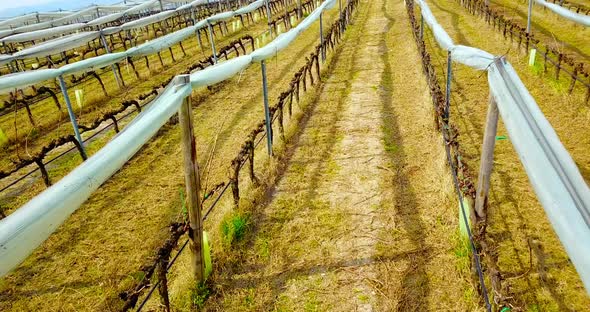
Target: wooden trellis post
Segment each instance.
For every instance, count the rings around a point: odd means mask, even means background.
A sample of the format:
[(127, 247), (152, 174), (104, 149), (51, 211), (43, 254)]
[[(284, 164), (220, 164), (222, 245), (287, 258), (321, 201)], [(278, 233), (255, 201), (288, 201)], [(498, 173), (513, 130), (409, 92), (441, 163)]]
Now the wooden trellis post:
[[(483, 142), (477, 186), (474, 213), (472, 216), (472, 225), (478, 224), (480, 222), (485, 222), (486, 216), (487, 205), (490, 183), (490, 178), (493, 167), (494, 150), (496, 137), (499, 114), (497, 104), (492, 95), (490, 95)], [(483, 233), (483, 228), (479, 228), (480, 234)]]
[[(181, 131), (181, 135), (184, 164), (185, 179), (187, 199), (186, 205), (188, 212), (190, 227), (188, 231), (190, 242), (189, 246), (192, 253), (192, 259), (191, 261), (195, 278), (199, 282), (203, 282), (204, 278), (204, 261), (202, 245), (202, 223), (200, 189), (200, 178), (197, 160), (197, 154), (194, 133), (190, 94), (183, 102), (178, 112)], [(179, 83), (190, 83), (190, 75), (179, 76)]]

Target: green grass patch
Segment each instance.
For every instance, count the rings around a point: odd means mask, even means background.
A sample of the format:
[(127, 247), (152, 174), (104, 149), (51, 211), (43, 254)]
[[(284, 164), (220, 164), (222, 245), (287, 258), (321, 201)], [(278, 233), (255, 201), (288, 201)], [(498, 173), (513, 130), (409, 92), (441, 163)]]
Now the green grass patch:
[[(560, 80), (555, 79), (555, 69), (552, 65), (548, 65), (547, 71), (545, 71), (544, 65), (542, 60), (536, 60), (533, 66), (528, 66), (535, 75), (544, 77), (554, 89), (560, 93), (565, 93), (569, 91), (569, 87), (571, 83), (571, 79), (563, 79), (570, 76), (566, 74), (568, 73), (560, 72)], [(547, 64), (550, 64), (549, 61)]]
[(210, 296), (211, 292), (208, 286), (204, 283), (197, 283), (191, 291), (191, 302), (193, 306), (199, 310), (202, 310), (207, 299)]
[(306, 299), (304, 306), (304, 311), (309, 312), (313, 312), (320, 311), (320, 303), (317, 299), (317, 296), (315, 292), (311, 292), (307, 298)]
[(257, 254), (261, 257), (265, 259), (269, 259), (270, 257), (270, 246), (269, 239), (266, 237), (258, 237), (255, 242), (255, 247)]
[(245, 236), (249, 223), (249, 215), (236, 212), (232, 212), (224, 218), (220, 225), (220, 228), (222, 239), (224, 246), (228, 247), (236, 243), (241, 241)]
[(453, 252), (456, 258), (456, 264), (457, 270), (465, 274), (469, 274), (470, 270), (471, 260), (471, 251), (469, 245), (469, 240), (458, 232), (457, 232), (455, 238), (452, 240), (456, 242)]

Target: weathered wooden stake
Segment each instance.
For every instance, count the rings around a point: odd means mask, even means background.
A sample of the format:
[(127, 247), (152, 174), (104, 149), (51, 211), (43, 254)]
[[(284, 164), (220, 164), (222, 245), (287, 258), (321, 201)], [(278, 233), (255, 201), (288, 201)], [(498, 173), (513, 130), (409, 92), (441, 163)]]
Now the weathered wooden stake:
[[(494, 150), (496, 137), (498, 120), (499, 114), (497, 105), (495, 99), (490, 95), (489, 103), (486, 121), (486, 126), (485, 130), (480, 163), (480, 168), (478, 178), (474, 211), (471, 217), (476, 219), (471, 223), (474, 225), (481, 221), (485, 221), (490, 183), (490, 178), (493, 167)], [(480, 229), (481, 232), (484, 229)]]
[[(194, 133), (190, 95), (184, 101), (178, 112), (181, 131), (182, 146), (184, 162), (185, 179), (187, 199), (186, 207), (188, 211), (190, 226), (188, 233), (190, 241), (189, 245), (192, 253), (192, 259), (193, 273), (197, 282), (204, 282), (204, 262), (202, 246), (202, 223), (200, 191), (200, 178), (197, 160), (197, 154)], [(179, 78), (187, 84), (190, 78), (187, 74)]]

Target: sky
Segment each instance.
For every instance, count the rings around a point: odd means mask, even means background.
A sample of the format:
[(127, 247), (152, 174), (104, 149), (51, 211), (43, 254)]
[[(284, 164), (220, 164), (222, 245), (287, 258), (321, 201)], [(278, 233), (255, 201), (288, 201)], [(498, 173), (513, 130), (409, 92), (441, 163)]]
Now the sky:
[(0, 17), (4, 18), (11, 17), (33, 12), (55, 11), (60, 9), (67, 10), (73, 10), (85, 7), (94, 4), (111, 4), (121, 2), (123, 0), (0, 0)]

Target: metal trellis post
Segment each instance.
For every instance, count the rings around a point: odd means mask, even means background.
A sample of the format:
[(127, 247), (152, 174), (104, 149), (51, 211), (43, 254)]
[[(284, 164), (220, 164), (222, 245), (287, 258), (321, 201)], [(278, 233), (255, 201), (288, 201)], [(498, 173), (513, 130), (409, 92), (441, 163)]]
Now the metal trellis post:
[(339, 0), (339, 18), (341, 18), (340, 23), (340, 29), (342, 32), (343, 28), (342, 11), (342, 0)]
[(270, 118), (270, 111), (268, 99), (268, 90), (267, 81), (266, 68), (266, 64), (264, 60), (262, 60), (261, 63), (263, 90), (264, 107), (265, 113), (265, 121), (267, 137), (267, 148), (269, 156), (272, 156), (272, 143), (273, 139), (272, 126), (272, 122)]
[(194, 26), (196, 23), (195, 12), (194, 7), (191, 7), (191, 15), (192, 25)]
[(323, 12), (320, 12), (320, 34), (321, 50), (322, 62), (325, 62), (326, 57), (325, 52), (324, 40), (323, 33)]
[(270, 0), (268, 0), (265, 2), (267, 13), (269, 29), (269, 33), (272, 39), (273, 35), (271, 22), (272, 17), (272, 13), (270, 8), (269, 3)]
[(528, 7), (527, 24), (526, 32), (530, 35), (531, 33), (531, 23), (532, 13), (533, 1), (535, 0), (529, 0)]
[(423, 40), (424, 34), (424, 18), (422, 14), (421, 13), (420, 28), (420, 39)]
[(67, 91), (67, 87), (63, 78), (64, 77), (60, 75), (58, 78), (60, 85), (61, 90), (65, 101), (68, 112), (74, 131), (77, 140), (81, 146), (82, 156), (85, 159), (87, 156), (84, 145), (84, 143), (81, 137), (75, 114), (74, 114), (70, 99)]
[(211, 23), (208, 20), (207, 24), (208, 24), (209, 35), (212, 52), (214, 60), (214, 62), (216, 65), (218, 61), (217, 59), (216, 50), (213, 35), (213, 31)]
[[(106, 39), (103, 33), (102, 34), (102, 30), (100, 30), (100, 38), (102, 43), (104, 47), (106, 52), (109, 54), (111, 53), (110, 49), (106, 41)], [(117, 83), (118, 87), (121, 88), (122, 86), (122, 84), (119, 77), (114, 64), (111, 64), (111, 68)]]
[(446, 90), (446, 101), (445, 105), (444, 118), (448, 121), (450, 113), (450, 98), (451, 92), (452, 70), (452, 60), (451, 51), (448, 51), (447, 64), (447, 69)]
[(197, 39), (201, 52), (205, 52), (203, 51), (202, 40), (200, 35), (200, 31), (201, 30), (197, 29), (195, 34), (196, 34)]

